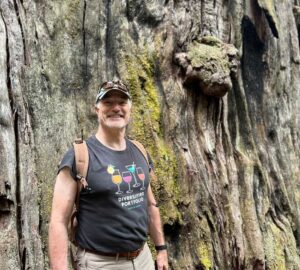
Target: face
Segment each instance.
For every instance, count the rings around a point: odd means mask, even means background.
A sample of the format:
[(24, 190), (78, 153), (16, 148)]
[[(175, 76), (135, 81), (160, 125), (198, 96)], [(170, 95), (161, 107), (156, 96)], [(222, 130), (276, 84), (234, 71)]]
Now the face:
[(119, 91), (109, 91), (96, 105), (96, 112), (98, 116), (98, 120), (100, 125), (104, 128), (117, 129), (124, 129), (127, 125), (130, 119), (131, 103), (126, 95), (123, 94)]

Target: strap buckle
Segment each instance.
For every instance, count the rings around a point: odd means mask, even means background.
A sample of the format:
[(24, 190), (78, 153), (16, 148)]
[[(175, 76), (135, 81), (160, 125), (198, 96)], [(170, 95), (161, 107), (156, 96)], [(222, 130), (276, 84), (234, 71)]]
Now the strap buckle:
[(79, 144), (83, 143), (83, 139), (81, 138), (77, 138), (77, 140), (76, 138), (74, 142), (77, 144)]
[(84, 177), (79, 174), (77, 174), (76, 177), (77, 180), (80, 181), (84, 189), (86, 189), (88, 186), (88, 182), (87, 182), (85, 177)]
[(85, 177), (81, 176), (83, 175), (78, 174), (77, 173), (76, 178), (78, 180), (80, 180)]

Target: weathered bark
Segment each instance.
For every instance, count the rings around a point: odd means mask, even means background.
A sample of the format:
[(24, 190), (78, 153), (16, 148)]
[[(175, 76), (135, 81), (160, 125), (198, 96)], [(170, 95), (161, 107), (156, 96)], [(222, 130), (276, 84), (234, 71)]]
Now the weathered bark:
[(39, 199), (37, 178), (35, 174), (35, 155), (33, 151), (34, 144), (30, 118), (27, 102), (24, 96), (27, 87), (24, 75), (25, 63), (23, 26), (20, 19), (22, 12), (19, 8), (20, 4), (10, 0), (2, 0), (0, 4), (1, 16), (1, 72), (2, 76), (1, 85), (2, 89), (1, 94), (1, 137), (1, 188), (0, 192), (1, 200), (1, 233), (0, 252), (1, 256), (0, 269), (28, 269), (34, 267), (38, 269), (43, 269), (43, 253), (40, 236), (38, 199)]
[[(0, 269), (48, 269), (47, 248), (47, 228), (56, 169), (61, 157), (76, 136), (83, 132), (85, 137), (93, 133), (97, 124), (91, 109), (100, 81), (119, 77), (129, 84), (133, 97), (133, 118), (128, 134), (144, 143), (153, 157), (159, 181), (154, 188), (160, 202), (166, 237), (169, 247), (170, 269), (300, 269), (300, 169), (299, 165), (300, 155), (300, 71), (299, 39), (300, 25), (300, 1), (262, 0), (200, 0), (140, 0), (136, 1), (92, 0), (55, 1), (37, 0), (0, 0), (0, 249)], [(232, 52), (233, 45), (237, 49), (239, 56)], [(203, 49), (208, 52), (203, 59)]]

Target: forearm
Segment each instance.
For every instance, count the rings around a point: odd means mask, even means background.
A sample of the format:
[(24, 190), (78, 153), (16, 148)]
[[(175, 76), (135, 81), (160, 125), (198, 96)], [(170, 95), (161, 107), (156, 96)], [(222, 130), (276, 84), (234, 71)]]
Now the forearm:
[(148, 192), (148, 203), (149, 225), (149, 230), (150, 236), (156, 247), (157, 246), (161, 246), (157, 252), (156, 262), (157, 268), (159, 270), (168, 270), (168, 257), (166, 247), (162, 247), (165, 245), (165, 241), (163, 231), (161, 219), (159, 209), (157, 206), (156, 200), (155, 200), (151, 187), (149, 187)]
[(162, 225), (159, 209), (159, 208), (153, 205), (150, 205), (148, 210), (149, 212), (149, 230), (150, 236), (152, 240), (156, 246), (163, 245), (165, 244), (165, 242)]
[(156, 261), (157, 269), (160, 270), (167, 270), (168, 268), (168, 259), (167, 250), (163, 246), (165, 245), (165, 241), (163, 231), (162, 224), (160, 216), (159, 208), (154, 205), (150, 205), (149, 208), (149, 230), (150, 236), (156, 247), (157, 246), (162, 246), (160, 247), (164, 249), (162, 250), (158, 250), (157, 253)]
[(67, 270), (68, 268), (68, 261), (67, 257), (68, 253), (68, 241), (67, 226), (62, 223), (58, 223), (51, 222), (49, 226), (49, 253), (51, 269), (54, 270)]
[(63, 168), (59, 173), (57, 177), (53, 194), (53, 199), (51, 216), (51, 220), (49, 226), (49, 253), (51, 268), (53, 270), (68, 270), (68, 238), (67, 225), (70, 219), (71, 215), (74, 205), (77, 188), (77, 184), (71, 176), (69, 168)]

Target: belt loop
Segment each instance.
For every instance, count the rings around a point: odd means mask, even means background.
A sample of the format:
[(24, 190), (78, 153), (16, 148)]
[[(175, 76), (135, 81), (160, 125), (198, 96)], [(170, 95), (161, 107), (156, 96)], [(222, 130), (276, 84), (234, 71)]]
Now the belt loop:
[(118, 263), (119, 259), (119, 253), (117, 253), (116, 256), (116, 260)]

